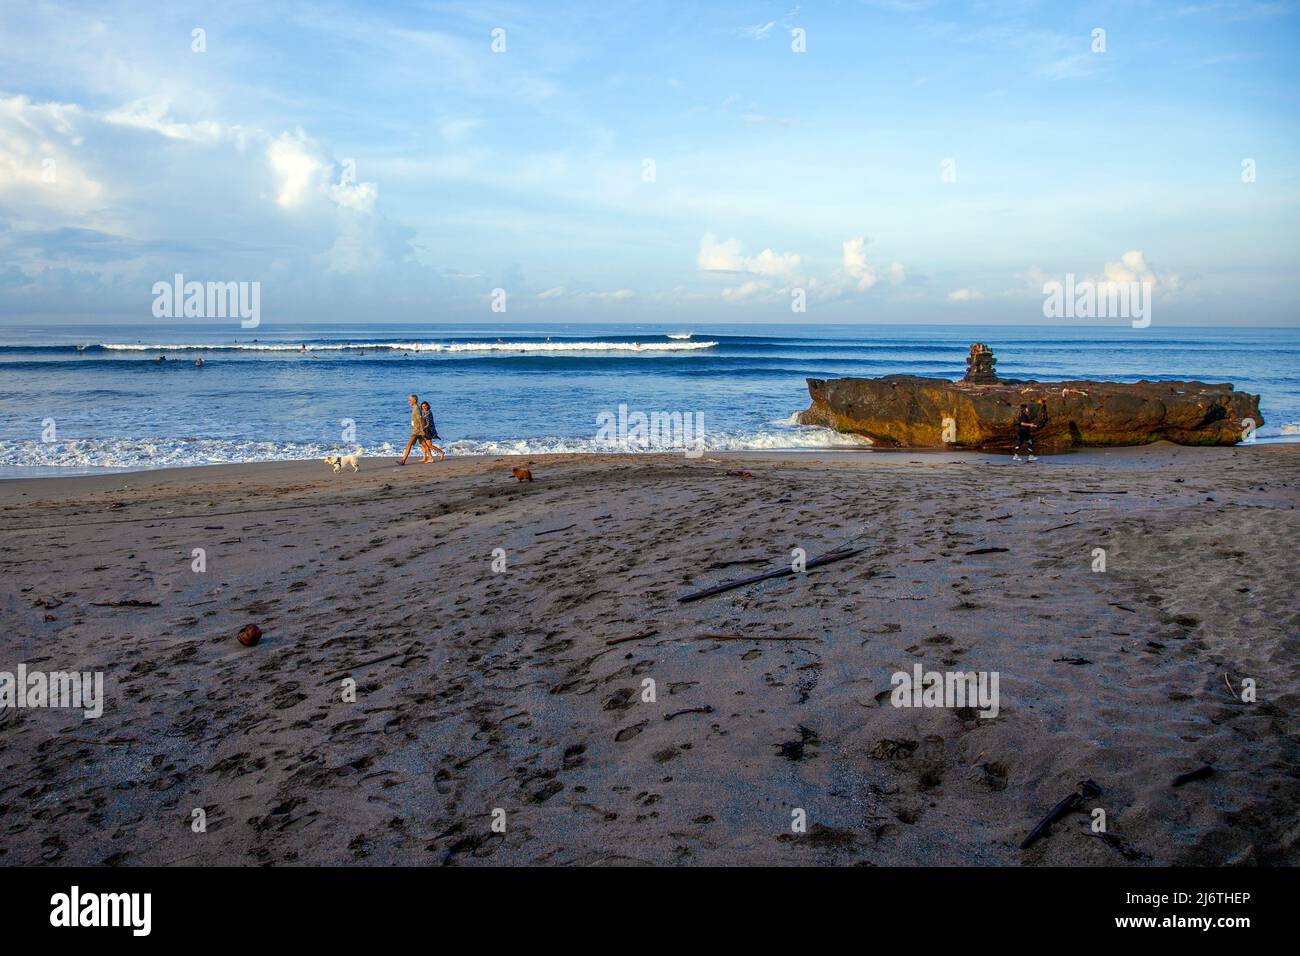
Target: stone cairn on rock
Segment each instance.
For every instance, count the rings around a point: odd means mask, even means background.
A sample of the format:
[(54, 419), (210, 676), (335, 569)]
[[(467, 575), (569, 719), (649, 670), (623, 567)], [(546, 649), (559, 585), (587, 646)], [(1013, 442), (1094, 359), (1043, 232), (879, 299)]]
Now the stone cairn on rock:
[(966, 361), (967, 371), (963, 379), (964, 382), (975, 384), (996, 384), (998, 380), (994, 367), (997, 361), (989, 347), (982, 343), (973, 343)]

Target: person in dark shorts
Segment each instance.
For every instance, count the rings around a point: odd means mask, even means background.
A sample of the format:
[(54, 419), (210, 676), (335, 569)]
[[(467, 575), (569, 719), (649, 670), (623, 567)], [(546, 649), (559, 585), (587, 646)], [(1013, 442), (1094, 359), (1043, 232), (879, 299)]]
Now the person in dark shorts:
[[(422, 446), (427, 442), (424, 436), (424, 424), (421, 414), (419, 399), (415, 394), (409, 394), (407, 403), (411, 406), (410, 425), (411, 433), (402, 457), (399, 461), (399, 465), (405, 465), (413, 447), (419, 442)], [(426, 456), (423, 460), (429, 460)]]
[(1019, 452), (1022, 444), (1026, 445), (1027, 461), (1034, 461), (1038, 459), (1034, 452), (1034, 433), (1040, 425), (1033, 408), (1028, 404), (1022, 404), (1017, 415), (1016, 434), (1016, 440), (1013, 450), (1013, 461), (1021, 461)]
[[(445, 458), (445, 452), (433, 442), (441, 439), (436, 430), (436, 425), (432, 415), (429, 403), (427, 401), (420, 404), (422, 423), (423, 421), (426, 451), (436, 452), (440, 461)], [(432, 457), (426, 457), (424, 461), (433, 461)]]

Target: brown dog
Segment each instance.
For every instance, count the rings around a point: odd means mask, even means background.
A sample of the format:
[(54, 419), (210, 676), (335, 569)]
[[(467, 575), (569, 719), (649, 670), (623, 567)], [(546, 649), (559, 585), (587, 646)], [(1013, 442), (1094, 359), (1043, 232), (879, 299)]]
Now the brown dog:
[(531, 482), (534, 480), (532, 475), (529, 469), (522, 467), (513, 467), (512, 472), (513, 476), (520, 482), (526, 481)]

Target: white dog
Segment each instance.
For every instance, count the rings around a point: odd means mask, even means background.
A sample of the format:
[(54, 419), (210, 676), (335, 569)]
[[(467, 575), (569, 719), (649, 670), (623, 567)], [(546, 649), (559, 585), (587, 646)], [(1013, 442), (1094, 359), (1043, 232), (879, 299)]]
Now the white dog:
[(344, 467), (350, 466), (355, 473), (359, 470), (359, 461), (362, 455), (361, 449), (359, 449), (350, 454), (339, 456), (326, 456), (323, 461), (332, 466), (332, 470), (336, 474), (340, 473)]

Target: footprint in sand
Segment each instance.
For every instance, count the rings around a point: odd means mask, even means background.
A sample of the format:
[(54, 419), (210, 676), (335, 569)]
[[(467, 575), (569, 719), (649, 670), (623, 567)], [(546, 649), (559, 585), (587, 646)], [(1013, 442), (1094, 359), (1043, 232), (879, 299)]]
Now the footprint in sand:
[(617, 732), (614, 739), (618, 742), (625, 742), (635, 737), (641, 733), (647, 725), (648, 721), (643, 722), (624, 728)]

